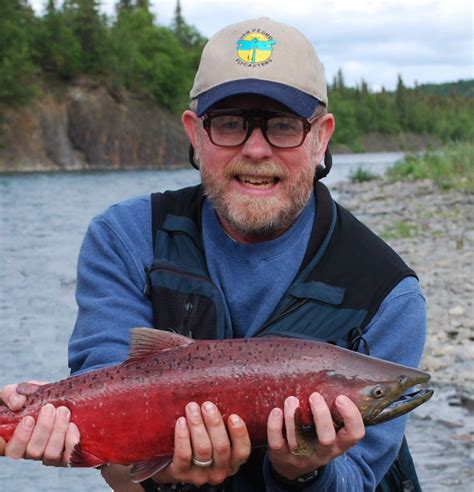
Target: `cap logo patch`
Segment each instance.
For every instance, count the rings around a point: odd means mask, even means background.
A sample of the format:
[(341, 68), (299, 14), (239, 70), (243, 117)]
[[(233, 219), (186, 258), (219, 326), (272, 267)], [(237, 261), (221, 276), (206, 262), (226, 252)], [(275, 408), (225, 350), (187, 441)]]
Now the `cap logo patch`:
[(264, 66), (271, 62), (271, 58), (274, 46), (276, 42), (271, 35), (259, 29), (254, 29), (246, 32), (237, 40), (236, 45), (237, 53), (238, 57), (235, 61), (239, 64), (251, 67)]

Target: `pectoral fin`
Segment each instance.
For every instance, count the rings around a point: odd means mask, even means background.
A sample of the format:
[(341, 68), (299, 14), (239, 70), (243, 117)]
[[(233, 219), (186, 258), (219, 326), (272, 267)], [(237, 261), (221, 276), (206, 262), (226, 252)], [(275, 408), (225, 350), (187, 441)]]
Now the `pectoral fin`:
[(133, 465), (130, 471), (130, 475), (131, 479), (134, 483), (137, 483), (147, 479), (148, 478), (157, 473), (170, 464), (173, 458), (172, 454), (168, 455), (163, 455), (149, 460), (137, 462)]
[(74, 467), (98, 467), (105, 464), (103, 460), (90, 453), (83, 451), (80, 442), (75, 445), (75, 446), (71, 455), (68, 465)]
[(317, 440), (316, 430), (314, 425), (304, 425), (302, 421), (301, 410), (299, 406), (295, 411), (294, 418), (296, 438), (298, 444), (298, 448), (291, 452), (296, 455), (307, 456), (311, 455), (314, 451)]

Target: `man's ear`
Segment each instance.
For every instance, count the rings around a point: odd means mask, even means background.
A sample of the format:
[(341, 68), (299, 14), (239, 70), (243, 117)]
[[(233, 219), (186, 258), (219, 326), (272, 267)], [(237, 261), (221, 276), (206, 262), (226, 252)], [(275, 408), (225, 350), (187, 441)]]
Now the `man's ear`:
[(333, 114), (329, 113), (320, 118), (318, 125), (318, 154), (321, 153), (321, 159), (324, 154), (335, 129), (335, 119)]
[(187, 134), (189, 139), (192, 146), (196, 149), (196, 128), (198, 117), (194, 111), (187, 110), (183, 112), (181, 120), (184, 128)]

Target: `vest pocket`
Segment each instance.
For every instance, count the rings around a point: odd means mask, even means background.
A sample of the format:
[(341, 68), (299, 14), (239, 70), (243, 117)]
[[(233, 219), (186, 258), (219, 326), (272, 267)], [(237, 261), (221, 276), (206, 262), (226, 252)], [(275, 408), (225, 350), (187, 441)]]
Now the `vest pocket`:
[(152, 301), (154, 322), (155, 328), (175, 332), (191, 338), (202, 339), (216, 339), (218, 335), (219, 318), (215, 300), (219, 293), (210, 280), (203, 276), (190, 272), (184, 272), (166, 265), (155, 265), (149, 272), (149, 293)]

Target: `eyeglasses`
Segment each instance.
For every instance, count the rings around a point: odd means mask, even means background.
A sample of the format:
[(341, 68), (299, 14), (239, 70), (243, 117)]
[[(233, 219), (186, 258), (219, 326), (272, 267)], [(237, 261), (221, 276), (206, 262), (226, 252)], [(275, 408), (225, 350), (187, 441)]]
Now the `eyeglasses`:
[(203, 117), (203, 126), (213, 144), (224, 147), (233, 147), (242, 145), (246, 142), (256, 127), (260, 128), (266, 141), (273, 147), (282, 148), (293, 148), (301, 146), (313, 124), (320, 116), (308, 120), (293, 114), (275, 111), (267, 111), (222, 109), (206, 112)]

